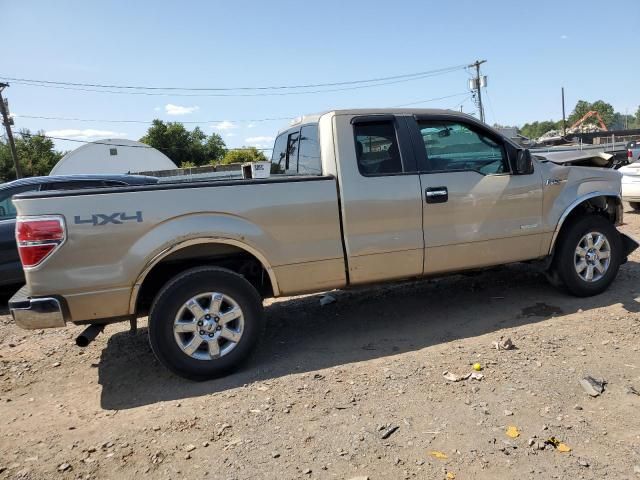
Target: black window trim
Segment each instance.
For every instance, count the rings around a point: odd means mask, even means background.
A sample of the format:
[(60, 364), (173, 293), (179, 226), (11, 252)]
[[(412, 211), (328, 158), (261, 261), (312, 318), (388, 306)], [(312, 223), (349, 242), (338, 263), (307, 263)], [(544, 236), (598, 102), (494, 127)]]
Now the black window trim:
[(395, 132), (403, 172), (385, 173), (376, 173), (370, 174), (362, 172), (356, 155), (356, 165), (360, 175), (367, 178), (374, 177), (402, 176), (407, 175), (418, 175), (418, 171), (415, 154), (410, 135), (410, 131), (404, 119), (406, 117), (402, 115), (384, 114), (364, 115), (353, 117), (350, 122), (353, 125), (352, 130), (355, 150), (356, 132), (354, 127), (358, 124), (364, 124), (388, 122), (392, 122)]
[[(452, 173), (471, 172), (484, 176), (509, 176), (513, 175), (511, 167), (511, 155), (515, 155), (517, 149), (503, 137), (489, 129), (480, 122), (454, 115), (446, 114), (424, 114), (422, 115), (414, 115), (407, 119), (415, 153), (418, 160), (418, 170), (420, 174)], [(492, 140), (501, 147), (505, 158), (508, 171), (497, 173), (484, 173), (474, 169), (440, 170), (432, 169), (426, 149), (420, 133), (418, 121), (428, 121), (457, 122), (469, 127), (473, 132), (481, 134)]]

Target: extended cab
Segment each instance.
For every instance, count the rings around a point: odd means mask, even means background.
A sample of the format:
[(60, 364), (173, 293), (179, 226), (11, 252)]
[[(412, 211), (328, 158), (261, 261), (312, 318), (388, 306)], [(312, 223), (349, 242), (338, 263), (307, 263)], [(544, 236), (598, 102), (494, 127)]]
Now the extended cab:
[(255, 345), (263, 325), (262, 302), (264, 297), (289, 295), (447, 273), (521, 261), (540, 260), (553, 282), (580, 296), (599, 294), (611, 284), (626, 256), (639, 245), (615, 229), (622, 219), (620, 174), (614, 170), (560, 165), (533, 156), (489, 127), (464, 114), (438, 110), (381, 109), (332, 111), (303, 118), (276, 137), (270, 178), (212, 181), (19, 195), (14, 201), (19, 214), (16, 231), (27, 284), (9, 302), (16, 323), (25, 328), (63, 327), (66, 322), (93, 325), (89, 339), (106, 324), (148, 315), (150, 344), (160, 361), (177, 374), (194, 379), (210, 378), (229, 372), (243, 361)]

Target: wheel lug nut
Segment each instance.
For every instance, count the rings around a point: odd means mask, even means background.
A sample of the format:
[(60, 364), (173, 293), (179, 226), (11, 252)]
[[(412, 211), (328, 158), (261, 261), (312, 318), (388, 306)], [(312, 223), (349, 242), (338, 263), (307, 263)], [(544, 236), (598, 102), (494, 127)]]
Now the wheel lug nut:
[(203, 321), (198, 321), (198, 326), (203, 326)]
[(221, 328), (219, 325), (216, 329), (217, 331), (221, 330)]
[(204, 330), (200, 330), (200, 335), (204, 335), (205, 333), (205, 331)]
[(213, 333), (208, 333), (210, 334), (207, 336), (212, 337), (215, 335)]

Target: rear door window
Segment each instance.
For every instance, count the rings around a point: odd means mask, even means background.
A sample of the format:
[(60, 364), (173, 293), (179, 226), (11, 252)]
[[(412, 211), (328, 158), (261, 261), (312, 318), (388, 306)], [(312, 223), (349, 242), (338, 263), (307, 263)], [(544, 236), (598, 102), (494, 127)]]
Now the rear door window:
[(356, 156), (359, 170), (362, 175), (369, 176), (394, 174), (403, 172), (402, 163), (395, 127), (393, 121), (375, 121), (369, 122), (358, 123), (354, 125)]

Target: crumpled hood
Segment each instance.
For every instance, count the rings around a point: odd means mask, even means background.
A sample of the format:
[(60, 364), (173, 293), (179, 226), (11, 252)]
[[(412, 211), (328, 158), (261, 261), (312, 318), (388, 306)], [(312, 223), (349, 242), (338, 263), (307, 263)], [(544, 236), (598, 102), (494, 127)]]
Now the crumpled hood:
[(548, 161), (560, 165), (570, 165), (598, 167), (610, 167), (614, 155), (603, 152), (593, 151), (585, 151), (573, 150), (571, 151), (565, 151), (537, 153), (533, 154), (543, 161)]

